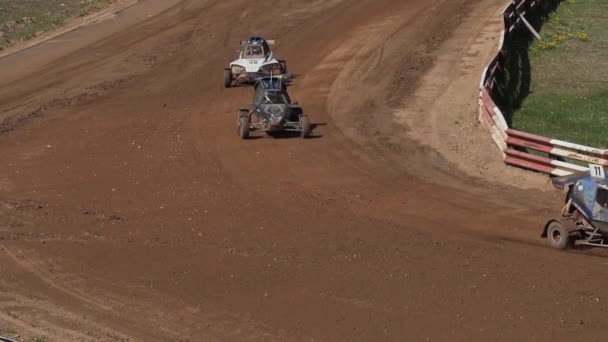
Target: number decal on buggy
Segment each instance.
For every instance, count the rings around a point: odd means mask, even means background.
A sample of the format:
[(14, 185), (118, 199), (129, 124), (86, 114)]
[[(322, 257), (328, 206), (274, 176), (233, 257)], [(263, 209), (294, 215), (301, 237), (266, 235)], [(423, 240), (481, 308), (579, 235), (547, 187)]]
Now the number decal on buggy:
[(598, 178), (603, 179), (605, 178), (605, 171), (602, 165), (590, 164), (589, 167), (591, 176), (594, 178)]

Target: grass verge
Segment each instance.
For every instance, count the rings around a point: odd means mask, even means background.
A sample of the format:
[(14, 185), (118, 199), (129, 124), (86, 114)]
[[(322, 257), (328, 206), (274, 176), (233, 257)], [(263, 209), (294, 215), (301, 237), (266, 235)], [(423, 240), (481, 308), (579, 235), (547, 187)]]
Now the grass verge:
[(512, 126), (516, 129), (581, 144), (608, 149), (608, 0), (565, 0), (546, 20), (541, 33), (543, 40), (534, 42), (530, 49), (531, 82), (529, 94), (519, 109), (512, 117)]
[(33, 38), (45, 32), (61, 26), (67, 21), (78, 17), (82, 17), (112, 4), (115, 0), (0, 0), (0, 51), (9, 47), (17, 42)]

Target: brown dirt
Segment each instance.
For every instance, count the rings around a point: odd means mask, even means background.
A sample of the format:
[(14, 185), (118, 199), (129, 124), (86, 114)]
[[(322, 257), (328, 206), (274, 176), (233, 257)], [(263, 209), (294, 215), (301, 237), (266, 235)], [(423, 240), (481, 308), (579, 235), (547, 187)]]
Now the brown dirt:
[(407, 133), (409, 137), (438, 151), (451, 167), (474, 177), (484, 179), (492, 184), (513, 186), (548, 191), (552, 189), (550, 180), (545, 174), (536, 174), (519, 169), (505, 166), (501, 158), (501, 153), (496, 147), (487, 131), (478, 121), (479, 104), (478, 99), (478, 86), (481, 75), (480, 68), (489, 62), (489, 56), (494, 56), (498, 49), (500, 32), (502, 28), (501, 13), (504, 9), (504, 0), (495, 0), (486, 6), (475, 7), (470, 15), (466, 17), (452, 33), (452, 38), (439, 48), (439, 57), (432, 66), (419, 81), (420, 85), (404, 106), (395, 112), (396, 121), (407, 127), (413, 127)]
[[(0, 81), (0, 116), (5, 118), (0, 137), (0, 212), (0, 333), (47, 337), (51, 341), (169, 341), (261, 341), (598, 340), (607, 327), (603, 318), (605, 253), (558, 253), (544, 247), (538, 236), (545, 221), (558, 211), (560, 195), (488, 183), (456, 170), (435, 149), (414, 141), (422, 135), (404, 113), (415, 98), (417, 115), (434, 118), (434, 101), (423, 107), (416, 93), (436, 66), (460, 60), (460, 48), (446, 54), (446, 47), (458, 40), (467, 45), (479, 26), (473, 26), (467, 35), (457, 34), (478, 12), (473, 5), (492, 10), (498, 1), (443, 0), (281, 1), (266, 3), (186, 0), (115, 33), (59, 57), (50, 44), (0, 63), (0, 72), (11, 76)], [(277, 52), (297, 76), (291, 92), (317, 125), (314, 140), (261, 138), (242, 142), (235, 133), (236, 109), (250, 102), (251, 88), (222, 89), (222, 72), (240, 39), (254, 33), (278, 39)], [(450, 98), (461, 114), (470, 107), (471, 95)], [(453, 86), (460, 74), (454, 72), (446, 80)]]

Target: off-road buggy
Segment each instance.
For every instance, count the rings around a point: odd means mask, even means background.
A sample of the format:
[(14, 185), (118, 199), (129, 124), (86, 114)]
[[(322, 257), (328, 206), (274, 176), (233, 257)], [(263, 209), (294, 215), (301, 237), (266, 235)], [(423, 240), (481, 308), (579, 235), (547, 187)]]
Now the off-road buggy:
[(239, 109), (237, 118), (238, 130), (239, 136), (243, 139), (247, 139), (252, 131), (265, 131), (268, 135), (273, 136), (286, 132), (299, 132), (300, 137), (309, 138), (311, 131), (311, 124), (307, 115), (305, 115), (297, 102), (292, 102), (287, 91), (286, 83), (289, 81), (284, 77), (262, 77), (255, 82), (254, 94), (251, 109)]
[(260, 77), (275, 75), (283, 75), (287, 73), (286, 61), (276, 59), (269, 46), (275, 44), (274, 40), (269, 40), (259, 37), (252, 37), (249, 39), (241, 42), (242, 49), (237, 60), (230, 63), (230, 67), (224, 70), (224, 86), (228, 88), (236, 84), (252, 84)]
[(551, 246), (562, 250), (573, 245), (582, 245), (608, 248), (608, 180), (602, 167), (598, 165), (590, 165), (591, 174), (584, 172), (562, 177), (553, 178), (553, 183), (555, 187), (567, 192), (565, 205), (561, 213), (561, 218), (550, 220), (545, 226), (541, 236), (548, 239)]

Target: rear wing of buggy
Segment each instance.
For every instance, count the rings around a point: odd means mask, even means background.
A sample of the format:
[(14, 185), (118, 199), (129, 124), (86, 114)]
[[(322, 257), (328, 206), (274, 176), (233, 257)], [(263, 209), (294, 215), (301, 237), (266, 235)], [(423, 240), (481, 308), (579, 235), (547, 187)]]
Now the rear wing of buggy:
[[(241, 46), (245, 46), (249, 44), (252, 41), (250, 40), (241, 40), (240, 43)], [(268, 45), (275, 45), (276, 41), (274, 40), (264, 40), (266, 41)]]

